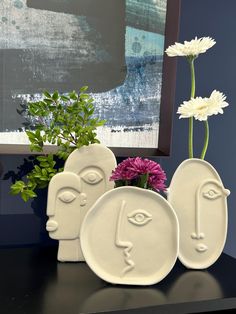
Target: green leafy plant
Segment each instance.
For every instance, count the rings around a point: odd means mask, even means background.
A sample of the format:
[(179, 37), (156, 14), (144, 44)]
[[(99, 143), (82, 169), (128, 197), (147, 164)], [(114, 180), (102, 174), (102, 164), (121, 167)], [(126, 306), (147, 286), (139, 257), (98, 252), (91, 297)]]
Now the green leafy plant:
[(99, 143), (96, 132), (97, 127), (104, 125), (105, 121), (94, 117), (94, 111), (93, 98), (86, 92), (89, 87), (85, 86), (80, 89), (79, 94), (74, 91), (65, 95), (61, 94), (57, 91), (51, 94), (45, 90), (43, 99), (36, 102), (29, 102), (27, 108), (28, 114), (34, 121), (34, 126), (25, 131), (30, 141), (30, 150), (36, 152), (43, 152), (44, 143), (54, 144), (58, 147), (58, 151), (54, 154), (44, 154), (37, 156), (34, 162), (33, 169), (26, 175), (25, 180), (17, 180), (11, 186), (11, 194), (15, 195), (20, 194), (23, 200), (26, 201), (37, 196), (36, 191), (38, 189), (46, 188), (52, 177), (57, 173), (63, 171), (63, 167), (58, 167), (56, 160), (60, 160), (65, 161), (69, 155), (74, 149), (79, 148), (84, 145), (88, 145), (94, 143)]

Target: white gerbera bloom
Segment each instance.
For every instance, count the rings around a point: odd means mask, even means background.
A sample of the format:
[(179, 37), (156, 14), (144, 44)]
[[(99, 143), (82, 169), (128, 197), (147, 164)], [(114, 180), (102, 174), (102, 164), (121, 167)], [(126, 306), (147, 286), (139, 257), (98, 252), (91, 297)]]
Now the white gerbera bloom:
[(229, 104), (225, 101), (226, 97), (224, 94), (218, 91), (214, 90), (211, 94), (209, 98), (205, 98), (199, 97), (193, 98), (188, 101), (184, 101), (179, 107), (177, 113), (181, 115), (180, 116), (179, 118), (188, 118), (193, 117), (197, 120), (201, 121), (205, 121), (207, 120), (209, 116), (218, 114), (219, 113), (223, 114), (223, 108), (227, 107)]
[(166, 52), (168, 56), (172, 57), (181, 56), (193, 56), (197, 57), (200, 53), (204, 53), (216, 43), (215, 40), (209, 37), (204, 37), (200, 38), (194, 37), (196, 38), (190, 41), (184, 41), (184, 44), (180, 43), (175, 43), (175, 44), (168, 47), (165, 52)]

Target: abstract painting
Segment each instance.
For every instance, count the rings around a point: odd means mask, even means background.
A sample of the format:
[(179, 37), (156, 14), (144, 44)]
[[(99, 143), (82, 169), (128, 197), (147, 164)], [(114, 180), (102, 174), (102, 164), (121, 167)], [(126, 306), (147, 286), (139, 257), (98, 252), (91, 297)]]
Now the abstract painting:
[(94, 99), (96, 117), (106, 120), (106, 125), (98, 129), (98, 137), (102, 143), (112, 148), (145, 148), (158, 149), (160, 118), (162, 102), (163, 61), (165, 45), (165, 36), (168, 0), (25, 0), (1, 0), (0, 5), (0, 135), (0, 144), (11, 144), (24, 145), (28, 143), (23, 124), (27, 118), (27, 112), (22, 115), (17, 110), (21, 104), (40, 99), (44, 90), (52, 91), (57, 90), (62, 93), (67, 93), (74, 89), (78, 91), (81, 86), (88, 85), (89, 91)]

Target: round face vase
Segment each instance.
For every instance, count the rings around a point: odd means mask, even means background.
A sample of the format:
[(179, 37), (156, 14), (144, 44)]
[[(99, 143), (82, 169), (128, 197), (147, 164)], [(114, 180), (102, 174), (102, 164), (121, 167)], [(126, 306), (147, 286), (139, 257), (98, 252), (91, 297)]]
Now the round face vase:
[(86, 215), (81, 228), (81, 247), (87, 263), (94, 272), (101, 278), (106, 281), (114, 284), (147, 285), (155, 284), (164, 278), (170, 271), (174, 265), (177, 257), (179, 230), (177, 218), (175, 212), (169, 204), (162, 196), (155, 192), (135, 187), (126, 186), (128, 187), (120, 187), (105, 193), (92, 207)]
[(226, 239), (227, 229), (227, 198), (230, 193), (229, 190), (225, 189), (219, 175), (212, 165), (203, 160), (192, 158), (194, 159), (188, 159), (181, 163), (177, 169), (172, 179), (168, 192), (168, 200), (174, 209), (177, 215), (179, 221), (180, 231), (179, 258), (182, 263), (188, 268), (195, 269), (204, 269), (212, 265), (219, 257), (223, 250)]

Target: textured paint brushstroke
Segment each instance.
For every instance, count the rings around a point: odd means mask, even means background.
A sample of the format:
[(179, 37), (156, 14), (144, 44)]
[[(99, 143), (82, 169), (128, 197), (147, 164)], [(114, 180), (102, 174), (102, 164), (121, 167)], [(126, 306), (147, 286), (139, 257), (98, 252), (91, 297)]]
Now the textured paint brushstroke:
[[(93, 16), (80, 16), (73, 14), (34, 9), (26, 6), (26, 0), (13, 1), (3, 0), (0, 4), (1, 19), (0, 24), (0, 64), (1, 68), (0, 85), (5, 87), (0, 90), (0, 98), (2, 102), (0, 109), (0, 131), (9, 130), (15, 130), (21, 126), (22, 118), (16, 114), (16, 109), (19, 104), (12, 97), (16, 94), (34, 94), (46, 89), (50, 91), (57, 89), (64, 92), (78, 88), (83, 85), (89, 85), (94, 92), (109, 90), (121, 84), (124, 80), (126, 73), (119, 70), (124, 66), (125, 14), (125, 9), (119, 15), (110, 17), (110, 12), (104, 12), (93, 7)], [(111, 0), (114, 6), (114, 10), (122, 7), (119, 3)], [(114, 25), (108, 28), (110, 18), (114, 19)], [(97, 0), (98, 3), (104, 0)]]
[[(56, 56), (56, 52), (60, 49), (67, 49), (70, 51), (76, 51), (81, 63), (87, 62), (87, 60), (92, 61), (96, 60), (98, 62), (102, 60), (98, 58), (101, 54), (96, 55), (96, 49), (100, 50), (102, 48), (97, 46), (95, 41), (88, 41), (87, 37), (91, 30), (87, 22), (85, 17), (77, 18), (77, 16), (71, 14), (57, 13), (46, 11), (31, 9), (27, 7), (24, 0), (21, 0), (22, 6), (23, 7), (15, 6), (13, 1), (3, 0), (0, 3), (1, 20), (2, 18), (0, 37), (0, 49), (39, 49), (46, 52), (55, 50), (55, 58)], [(105, 58), (109, 57), (105, 53)]]
[[(162, 70), (164, 43), (164, 37), (160, 25), (165, 26), (166, 0), (145, 0), (141, 2), (133, 0), (126, 0), (126, 20), (125, 49), (125, 64), (120, 70), (124, 75), (125, 80), (112, 89), (102, 92), (92, 94), (95, 100), (96, 110), (96, 114), (101, 118), (107, 120), (107, 125), (98, 131), (100, 139), (103, 143), (109, 146), (152, 147), (156, 147), (158, 140), (159, 116), (161, 96)], [(35, 70), (35, 81), (39, 78), (43, 80), (46, 72), (47, 74), (47, 64), (44, 59), (53, 60), (53, 52), (51, 55), (40, 49), (30, 55), (30, 48), (24, 56), (26, 63), (30, 64), (34, 67), (34, 57), (41, 60), (41, 67)], [(57, 59), (59, 60), (57, 73), (48, 73), (47, 78), (58, 83), (63, 82), (66, 75), (65, 69), (60, 65), (60, 58), (63, 62), (63, 53), (59, 52), (64, 50), (58, 49)], [(19, 90), (12, 95), (16, 102), (18, 98), (25, 100), (31, 98), (40, 98), (42, 94), (20, 92)], [(87, 19), (81, 16), (76, 16), (76, 22), (84, 33), (91, 31), (86, 23)], [(80, 56), (72, 53), (68, 68), (73, 72), (73, 65), (80, 62)], [(101, 54), (96, 51), (95, 57), (99, 63), (104, 59), (110, 59), (105, 50)], [(74, 19), (74, 15), (62, 13), (57, 13), (45, 10), (44, 14), (64, 15)], [(133, 21), (138, 21), (138, 26)], [(83, 41), (88, 37), (84, 36)], [(89, 61), (94, 62), (94, 58)]]
[(167, 5), (167, 1), (165, 0), (126, 0), (126, 14), (127, 26), (133, 27), (139, 29), (145, 30), (149, 32), (158, 33), (164, 36), (165, 28), (166, 13)]

